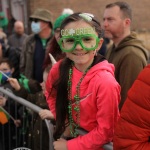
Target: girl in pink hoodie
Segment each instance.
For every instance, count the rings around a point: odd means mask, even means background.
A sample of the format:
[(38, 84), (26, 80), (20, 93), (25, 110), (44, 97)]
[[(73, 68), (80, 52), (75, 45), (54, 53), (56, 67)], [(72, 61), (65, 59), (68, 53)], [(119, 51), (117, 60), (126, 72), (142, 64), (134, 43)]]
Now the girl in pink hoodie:
[[(102, 150), (103, 145), (112, 141), (114, 131), (114, 127), (118, 119), (119, 115), (118, 105), (120, 98), (120, 86), (116, 81), (114, 77), (114, 66), (106, 61), (103, 56), (97, 54), (97, 52), (100, 48), (103, 42), (102, 35), (102, 30), (99, 22), (95, 18), (93, 14), (83, 13), (75, 13), (66, 18), (63, 22), (61, 26), (61, 30), (59, 42), (60, 47), (62, 51), (66, 53), (66, 58), (65, 58), (54, 65), (49, 73), (46, 85), (46, 94), (48, 105), (56, 120), (56, 126), (54, 136), (56, 140), (53, 144), (54, 144), (54, 150)], [(79, 130), (77, 130), (81, 128), (88, 133), (84, 135), (80, 135)]]

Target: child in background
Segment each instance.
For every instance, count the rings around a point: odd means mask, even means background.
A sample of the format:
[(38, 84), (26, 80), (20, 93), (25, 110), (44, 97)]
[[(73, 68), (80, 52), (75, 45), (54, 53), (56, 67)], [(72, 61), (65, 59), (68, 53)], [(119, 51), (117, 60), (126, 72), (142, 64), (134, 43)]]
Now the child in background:
[[(48, 140), (49, 138), (47, 128), (44, 121), (41, 123), (41, 119), (52, 119), (54, 118), (52, 114), (48, 108), (45, 97), (43, 93), (45, 92), (45, 82), (47, 78), (48, 73), (50, 68), (46, 68), (43, 74), (43, 81), (40, 86), (38, 81), (29, 79), (28, 86), (30, 93), (22, 86), (19, 83), (16, 78), (9, 78), (8, 80), (12, 87), (15, 89), (14, 94), (25, 99), (26, 99), (34, 104), (44, 109), (39, 112), (39, 116), (37, 113), (33, 113), (33, 122), (30, 126), (29, 132), (28, 135), (28, 148), (34, 149), (36, 150), (40, 149), (40, 146), (42, 147), (42, 150), (48, 150), (49, 148), (49, 144)], [(38, 132), (41, 131), (41, 127), (42, 125), (42, 132)], [(42, 142), (40, 143), (40, 141), (42, 138)], [(42, 145), (41, 146), (40, 144), (42, 143)]]
[[(9, 118), (11, 117), (7, 115), (9, 119), (4, 125), (0, 124), (0, 134), (2, 137), (0, 138), (0, 142), (4, 141), (3, 147), (2, 148), (8, 149), (12, 149), (21, 144), (17, 139), (19, 138), (19, 132), (21, 128), (21, 121), (22, 115), (19, 111), (21, 108), (21, 106), (17, 104), (10, 98), (2, 93), (1, 92), (0, 101), (0, 105), (4, 110), (8, 112), (9, 115), (11, 115), (13, 119)], [(12, 64), (8, 59), (4, 58), (3, 58), (1, 59), (0, 60), (0, 87), (5, 89), (10, 92), (13, 92), (13, 89), (10, 84), (7, 80), (8, 78), (12, 77), (13, 71), (14, 73), (14, 68)], [(17, 132), (18, 134), (16, 134), (16, 130)], [(10, 140), (11, 138), (11, 142)], [(20, 128), (17, 128), (18, 127)]]

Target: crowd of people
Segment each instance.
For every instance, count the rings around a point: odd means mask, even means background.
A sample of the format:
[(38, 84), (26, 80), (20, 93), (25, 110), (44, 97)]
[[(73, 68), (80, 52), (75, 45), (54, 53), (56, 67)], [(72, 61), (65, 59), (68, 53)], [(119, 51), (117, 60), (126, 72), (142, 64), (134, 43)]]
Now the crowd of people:
[[(33, 113), (34, 128), (27, 126), (26, 136), (28, 147), (34, 150), (40, 150), (41, 146), (43, 150), (47, 150), (49, 146), (49, 140), (47, 129), (42, 121), (43, 133), (38, 133), (41, 125), (40, 120), (48, 119), (52, 121), (54, 125), (54, 140), (53, 145), (55, 150), (100, 150), (104, 149), (104, 145), (113, 142), (114, 150), (146, 150), (150, 149), (150, 123), (149, 119), (150, 113), (150, 81), (148, 77), (150, 73), (150, 66), (148, 65), (149, 57), (149, 52), (137, 37), (136, 33), (131, 30), (132, 20), (132, 9), (127, 2), (116, 2), (106, 5), (103, 16), (103, 23), (99, 22), (95, 15), (88, 12), (74, 12), (69, 9), (61, 13), (56, 20), (52, 23), (52, 14), (46, 9), (36, 9), (30, 17), (32, 34), (28, 35), (25, 33), (23, 22), (15, 20), (13, 32), (9, 37), (5, 32), (6, 26), (1, 26), (0, 35), (0, 86), (21, 97), (43, 108), (38, 114)], [(14, 101), (6, 96), (2, 93), (0, 97), (0, 106), (13, 116), (14, 120), (11, 120), (12, 137), (19, 136), (14, 134), (15, 128), (22, 130), (23, 119), (22, 113), (30, 114), (28, 109), (24, 109), (20, 104), (16, 105)], [(7, 123), (3, 124), (0, 118), (0, 147), (2, 147), (2, 140), (6, 147), (1, 150), (16, 148), (14, 144), (16, 137), (10, 146), (7, 142), (9, 137), (5, 136), (1, 137), (2, 133), (7, 134), (10, 124)], [(4, 18), (3, 25), (7, 21), (3, 13), (0, 16), (0, 23)], [(42, 146), (36, 141), (42, 138)], [(25, 120), (30, 122), (30, 116)], [(78, 131), (85, 131), (84, 135)], [(20, 141), (20, 145), (25, 141)], [(108, 46), (111, 41), (112, 44)]]

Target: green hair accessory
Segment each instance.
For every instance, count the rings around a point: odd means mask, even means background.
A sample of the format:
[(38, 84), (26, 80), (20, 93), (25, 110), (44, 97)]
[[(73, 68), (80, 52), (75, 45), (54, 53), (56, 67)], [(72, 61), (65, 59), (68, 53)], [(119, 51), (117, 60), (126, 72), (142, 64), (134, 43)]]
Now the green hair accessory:
[(78, 15), (83, 18), (85, 20), (89, 22), (93, 20), (91, 19), (95, 16), (93, 14), (87, 13), (82, 13)]

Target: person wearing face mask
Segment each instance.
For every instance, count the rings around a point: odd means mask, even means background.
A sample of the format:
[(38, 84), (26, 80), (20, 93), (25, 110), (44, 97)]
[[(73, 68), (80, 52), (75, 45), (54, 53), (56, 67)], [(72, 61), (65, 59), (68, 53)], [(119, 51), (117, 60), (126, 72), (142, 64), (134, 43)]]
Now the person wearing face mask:
[(5, 84), (6, 83), (8, 78), (11, 77), (14, 71), (14, 68), (11, 62), (7, 61), (9, 59), (1, 59), (0, 64), (0, 84), (1, 86)]
[(21, 54), (20, 69), (21, 73), (23, 73), (27, 78), (31, 78), (41, 83), (43, 80), (43, 76), (42, 78), (43, 72), (43, 68), (42, 68), (46, 52), (47, 43), (49, 42), (52, 36), (52, 18), (51, 14), (48, 10), (44, 9), (37, 9), (30, 17), (31, 25), (31, 29), (33, 33), (26, 39), (23, 46), (23, 50)]

